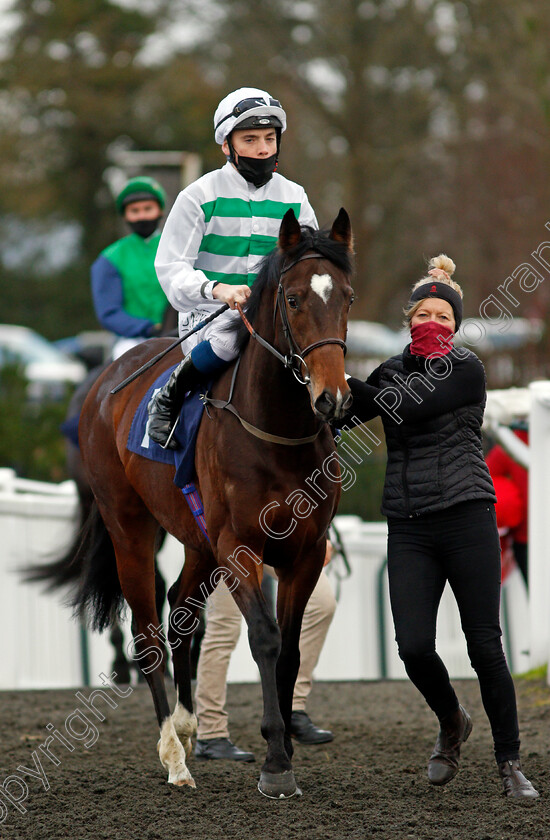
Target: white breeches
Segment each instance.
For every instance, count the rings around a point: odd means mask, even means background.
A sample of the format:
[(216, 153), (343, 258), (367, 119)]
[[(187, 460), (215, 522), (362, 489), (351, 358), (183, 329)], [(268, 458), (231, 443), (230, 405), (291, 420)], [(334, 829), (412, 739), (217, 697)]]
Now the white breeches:
[[(220, 359), (229, 362), (238, 356), (238, 349), (235, 332), (226, 330), (229, 325), (234, 325), (240, 318), (238, 310), (226, 310), (214, 320), (182, 343), (182, 350), (185, 355), (191, 351), (200, 341), (209, 340), (213, 350)], [(198, 324), (219, 308), (219, 303), (208, 309), (194, 310), (179, 313), (179, 333), (180, 337)]]

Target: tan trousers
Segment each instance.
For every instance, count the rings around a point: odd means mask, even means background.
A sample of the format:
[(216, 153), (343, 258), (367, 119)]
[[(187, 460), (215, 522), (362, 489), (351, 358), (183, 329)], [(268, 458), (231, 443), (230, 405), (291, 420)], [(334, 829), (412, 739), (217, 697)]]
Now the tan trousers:
[[(226, 585), (222, 581), (210, 597), (206, 615), (206, 629), (202, 642), (197, 671), (197, 680), (195, 697), (198, 720), (198, 739), (208, 739), (218, 737), (229, 737), (228, 716), (225, 710), (226, 696), (226, 679), (231, 655), (237, 644), (241, 632), (242, 616)], [(330, 584), (324, 569), (304, 611), (300, 640), (301, 663), (293, 695), (293, 710), (305, 710), (307, 698), (311, 690), (313, 671), (319, 658), (337, 604)], [(271, 567), (264, 565), (264, 571), (275, 578), (275, 573)]]

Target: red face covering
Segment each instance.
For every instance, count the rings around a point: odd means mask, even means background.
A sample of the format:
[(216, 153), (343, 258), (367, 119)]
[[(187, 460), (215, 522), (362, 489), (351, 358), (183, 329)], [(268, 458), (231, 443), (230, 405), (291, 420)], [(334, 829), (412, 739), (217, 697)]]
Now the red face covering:
[(452, 328), (432, 321), (417, 324), (411, 328), (410, 332), (412, 341), (410, 348), (410, 352), (415, 355), (429, 358), (436, 357), (440, 357), (449, 353), (452, 348), (452, 341), (454, 334)]

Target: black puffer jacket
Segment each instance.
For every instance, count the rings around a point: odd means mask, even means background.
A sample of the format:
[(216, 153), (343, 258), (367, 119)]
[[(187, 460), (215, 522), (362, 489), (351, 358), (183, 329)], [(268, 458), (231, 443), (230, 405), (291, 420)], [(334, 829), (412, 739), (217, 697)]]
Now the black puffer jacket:
[(379, 414), (384, 424), (388, 456), (381, 512), (389, 518), (401, 519), (429, 513), (467, 500), (478, 499), (496, 500), (491, 478), (483, 456), (481, 441), (481, 428), (486, 397), (485, 375), (481, 362), (470, 350), (456, 349), (441, 359), (428, 360), (410, 353), (409, 345), (401, 355), (390, 358), (379, 366), (364, 383), (354, 379), (348, 380), (355, 400), (348, 422), (366, 421)]

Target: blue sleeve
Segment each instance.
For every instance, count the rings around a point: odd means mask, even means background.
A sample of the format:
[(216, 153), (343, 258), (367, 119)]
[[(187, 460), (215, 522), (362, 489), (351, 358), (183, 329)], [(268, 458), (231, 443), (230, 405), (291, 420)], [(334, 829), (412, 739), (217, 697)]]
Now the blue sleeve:
[(122, 278), (113, 264), (101, 254), (91, 266), (91, 281), (93, 301), (97, 317), (101, 325), (117, 335), (127, 337), (147, 337), (154, 322), (147, 319), (137, 318), (126, 313), (123, 307), (123, 293)]

